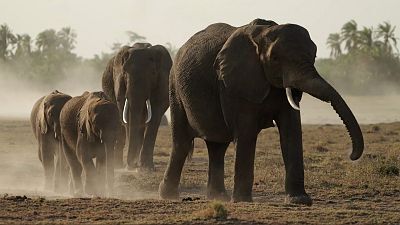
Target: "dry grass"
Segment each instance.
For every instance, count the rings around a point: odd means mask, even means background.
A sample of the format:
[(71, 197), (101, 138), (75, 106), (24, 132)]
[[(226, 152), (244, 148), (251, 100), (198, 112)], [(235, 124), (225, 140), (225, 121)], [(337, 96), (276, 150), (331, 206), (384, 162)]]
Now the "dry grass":
[[(362, 127), (366, 146), (364, 156), (359, 160), (354, 162), (349, 159), (350, 140), (343, 126), (331, 125), (303, 125), (305, 176), (306, 189), (314, 200), (312, 207), (285, 205), (284, 182), (285, 171), (281, 155), (277, 129), (272, 128), (261, 132), (257, 144), (253, 193), (254, 203), (233, 203), (229, 202), (219, 205), (205, 200), (208, 159), (204, 142), (196, 139), (193, 159), (185, 164), (181, 182), (181, 198), (186, 201), (170, 201), (158, 200), (157, 190), (168, 160), (171, 143), (169, 127), (161, 127), (156, 144), (155, 157), (156, 171), (152, 173), (137, 173), (117, 172), (115, 192), (112, 199), (93, 198), (91, 199), (67, 198), (40, 191), (42, 171), (37, 155), (36, 144), (32, 136), (28, 122), (3, 120), (0, 124), (0, 156), (2, 160), (0, 164), (0, 193), (10, 193), (6, 198), (0, 198), (0, 224), (30, 224), (35, 223), (62, 224), (93, 223), (98, 224), (107, 223), (152, 224), (156, 223), (173, 224), (321, 224), (400, 224), (400, 177), (398, 173), (400, 166), (400, 123), (366, 125)], [(230, 193), (233, 185), (234, 152), (231, 144), (226, 155), (225, 185)], [(215, 219), (216, 212), (225, 212), (230, 212), (226, 219), (220, 220)]]

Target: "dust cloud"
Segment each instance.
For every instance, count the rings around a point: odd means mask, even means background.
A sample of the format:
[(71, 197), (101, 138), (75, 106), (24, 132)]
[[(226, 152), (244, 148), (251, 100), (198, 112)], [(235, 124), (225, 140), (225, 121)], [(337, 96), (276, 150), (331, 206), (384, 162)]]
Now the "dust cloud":
[(17, 118), (21, 119), (29, 117), (33, 105), (40, 97), (49, 94), (52, 90), (57, 90), (72, 96), (80, 95), (85, 91), (94, 91), (101, 90), (101, 80), (102, 74), (95, 74), (93, 70), (88, 69), (85, 71), (72, 69), (65, 78), (61, 79), (53, 84), (48, 84), (44, 83), (40, 85), (30, 81), (16, 78), (13, 74), (6, 74), (0, 70), (0, 101), (1, 103), (0, 118)]
[[(0, 159), (0, 193), (6, 193), (20, 195), (43, 196), (47, 198), (60, 198), (71, 197), (43, 191), (43, 170), (37, 154), (37, 144), (28, 121), (31, 109), (37, 99), (55, 89), (73, 96), (79, 95), (85, 91), (101, 90), (101, 74), (96, 74), (88, 69), (84, 74), (72, 70), (68, 77), (52, 85), (35, 86), (32, 82), (17, 79), (10, 74), (0, 73)], [(400, 95), (393, 92), (387, 95), (367, 96), (343, 96), (359, 122), (364, 124), (400, 121)], [(304, 94), (301, 104), (302, 123), (307, 124), (341, 124), (342, 122), (330, 105), (308, 95)], [(124, 184), (117, 184), (117, 189), (115, 197), (126, 199), (158, 198), (156, 192), (143, 192), (131, 186), (124, 186)], [(123, 171), (116, 171), (117, 179), (129, 176)], [(170, 118), (168, 109), (166, 114), (168, 119)]]

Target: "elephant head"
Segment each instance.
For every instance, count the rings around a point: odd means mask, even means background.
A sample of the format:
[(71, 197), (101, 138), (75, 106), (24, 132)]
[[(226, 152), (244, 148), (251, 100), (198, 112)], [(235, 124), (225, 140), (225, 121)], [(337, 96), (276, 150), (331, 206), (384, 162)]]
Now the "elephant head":
[(325, 102), (330, 102), (334, 109), (342, 120), (346, 127), (351, 137), (353, 148), (350, 158), (354, 160), (358, 159), (362, 154), (364, 147), (364, 142), (360, 127), (353, 114), (343, 99), (334, 88), (321, 77), (314, 66), (317, 48), (311, 39), (307, 30), (300, 26), (292, 24), (279, 25), (271, 21), (267, 21), (259, 19), (254, 21), (249, 25), (237, 29), (228, 39), (218, 54), (214, 63), (214, 67), (217, 72), (219, 80), (222, 80), (227, 91), (231, 95), (240, 97), (254, 103), (262, 103), (267, 96), (272, 87), (286, 89), (287, 98), (291, 106), (296, 109), (299, 109), (298, 105), (303, 91)]
[(106, 179), (108, 190), (112, 189), (113, 177), (113, 171), (114, 167), (113, 163), (114, 157), (114, 149), (116, 141), (117, 133), (120, 127), (120, 123), (117, 106), (113, 103), (105, 99), (103, 92), (94, 92), (90, 93), (86, 93), (86, 100), (79, 113), (79, 128), (80, 132), (88, 142), (101, 142), (104, 146), (106, 162)]
[(40, 106), (38, 116), (40, 130), (42, 134), (46, 134), (50, 128), (57, 140), (60, 135), (61, 131), (59, 118), (61, 110), (64, 105), (67, 101), (71, 99), (71, 96), (65, 94), (55, 90), (44, 98)]

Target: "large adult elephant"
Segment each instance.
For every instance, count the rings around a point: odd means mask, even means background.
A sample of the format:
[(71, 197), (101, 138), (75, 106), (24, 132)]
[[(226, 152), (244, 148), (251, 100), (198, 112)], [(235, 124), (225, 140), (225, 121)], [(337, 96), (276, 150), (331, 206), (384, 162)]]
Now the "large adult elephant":
[[(71, 174), (71, 189), (75, 194), (80, 195), (84, 193), (92, 195), (106, 195), (111, 193), (113, 188), (114, 174), (114, 150), (117, 140), (118, 131), (122, 125), (120, 121), (117, 108), (115, 104), (106, 99), (103, 92), (84, 92), (81, 96), (77, 96), (68, 101), (64, 106), (60, 114), (61, 136), (62, 147), (70, 168)], [(83, 170), (86, 176), (85, 185), (83, 188), (81, 176)], [(93, 163), (93, 158), (96, 158), (96, 164)]]
[(299, 104), (303, 91), (325, 102), (329, 102), (343, 121), (351, 137), (353, 148), (350, 158), (355, 161), (362, 155), (364, 144), (360, 128), (352, 112), (337, 91), (320, 76), (314, 66), (317, 49), (305, 28), (294, 24), (279, 25), (272, 21), (257, 19), (249, 24), (238, 28), (222, 23), (213, 24), (191, 37), (178, 51), (170, 77), (170, 105), (172, 121), (172, 151), (167, 169), (159, 188), (160, 196), (164, 198), (177, 198), (182, 168), (188, 154), (193, 148), (193, 138), (199, 137), (205, 140), (208, 149), (209, 159), (207, 194), (209, 198), (227, 198), (224, 183), (224, 157), (228, 144), (233, 140), (236, 150), (234, 183), (232, 201), (252, 201), (252, 188), (254, 176), (254, 161), (257, 136), (262, 129), (274, 126), (274, 120), (279, 128), (281, 146), (286, 172), (285, 189), (290, 202), (309, 205), (313, 202), (304, 189), (304, 179), (302, 137)]
[(38, 155), (44, 169), (45, 185), (45, 190), (50, 190), (54, 189), (57, 192), (64, 192), (63, 187), (65, 187), (68, 174), (68, 168), (60, 147), (60, 123), (59, 118), (60, 112), (64, 105), (72, 97), (56, 90), (49, 94), (40, 98), (34, 105), (31, 112), (30, 120), (34, 135), (38, 142)]
[[(117, 104), (121, 120), (126, 124), (126, 131), (128, 139), (128, 145), (127, 168), (132, 169), (137, 167), (147, 170), (151, 170), (154, 168), (153, 157), (154, 145), (161, 119), (163, 115), (169, 106), (168, 93), (169, 72), (172, 65), (172, 60), (166, 48), (160, 45), (153, 46), (148, 43), (136, 43), (132, 47), (124, 46), (109, 62), (103, 75), (102, 82), (103, 90), (109, 99)], [(119, 154), (120, 161), (122, 161), (122, 150)]]

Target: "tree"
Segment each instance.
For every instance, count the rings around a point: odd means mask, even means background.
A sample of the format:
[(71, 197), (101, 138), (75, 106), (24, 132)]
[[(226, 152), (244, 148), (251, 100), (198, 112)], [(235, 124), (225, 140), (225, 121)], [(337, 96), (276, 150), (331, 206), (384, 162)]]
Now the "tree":
[(136, 42), (141, 41), (145, 41), (146, 39), (146, 37), (140, 35), (132, 31), (126, 31), (126, 33), (128, 36), (129, 40), (127, 44), (128, 45), (130, 46)]
[(39, 51), (43, 52), (41, 53), (46, 53), (53, 52), (57, 49), (58, 43), (58, 37), (56, 31), (53, 29), (48, 29), (38, 34), (36, 38), (36, 45)]
[(21, 34), (23, 35), (17, 34), (16, 37), (16, 47), (15, 56), (17, 57), (26, 56), (31, 54), (31, 37), (27, 34)]
[(363, 30), (359, 31), (359, 44), (361, 49), (367, 52), (372, 52), (372, 51), (374, 47), (374, 39), (373, 34), (374, 32), (373, 27), (369, 28), (365, 27), (363, 27)]
[(0, 26), (0, 58), (4, 60), (9, 56), (12, 55), (12, 48), (13, 46), (16, 42), (16, 38), (7, 24), (4, 24)]
[(178, 49), (169, 42), (168, 41), (165, 45), (165, 47), (168, 51), (170, 54), (172, 59), (174, 59), (176, 54), (178, 51)]
[[(378, 38), (383, 38), (383, 46), (385, 51), (389, 53), (392, 53), (393, 49), (394, 46), (398, 52), (397, 43), (397, 39), (399, 39), (395, 37), (395, 29), (396, 27), (391, 25), (389, 22), (383, 22), (383, 24), (379, 24), (377, 30), (377, 34)], [(393, 44), (393, 48), (392, 46)]]
[(330, 56), (335, 58), (341, 55), (342, 54), (341, 45), (341, 38), (339, 33), (330, 33), (326, 43), (331, 50), (330, 55)]
[(77, 34), (70, 28), (72, 27), (65, 27), (58, 31), (57, 34), (59, 40), (59, 44), (62, 49), (68, 52), (72, 51), (75, 47), (76, 40)]
[(353, 20), (350, 21), (344, 24), (341, 30), (342, 40), (345, 44), (345, 49), (350, 52), (351, 51), (357, 48), (359, 43), (359, 35), (357, 25), (357, 23)]

